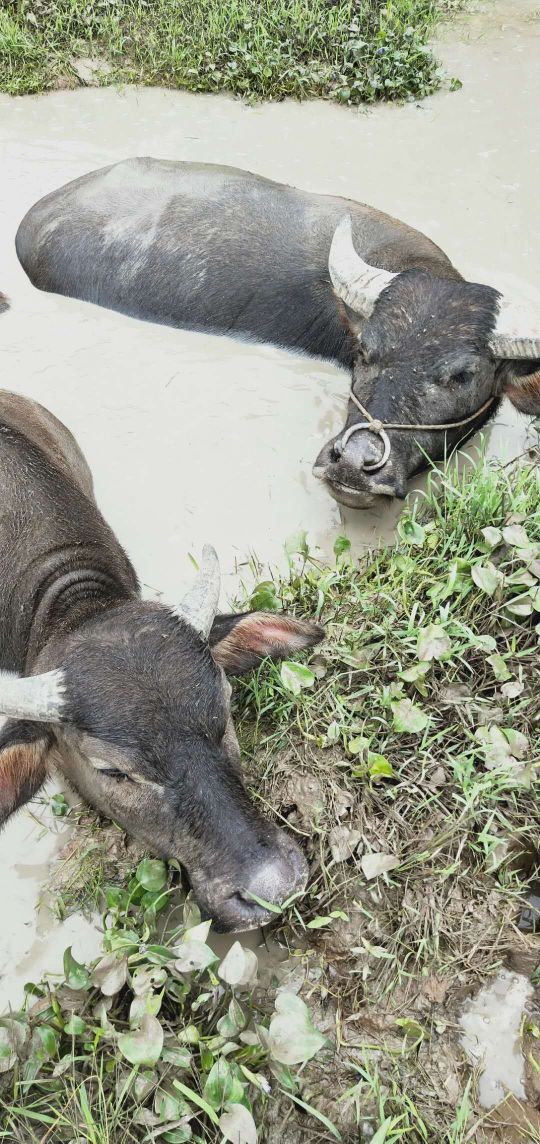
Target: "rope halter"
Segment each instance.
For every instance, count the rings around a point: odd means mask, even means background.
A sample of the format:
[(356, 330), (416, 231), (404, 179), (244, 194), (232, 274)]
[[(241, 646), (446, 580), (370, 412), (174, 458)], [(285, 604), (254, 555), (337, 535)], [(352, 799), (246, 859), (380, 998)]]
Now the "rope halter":
[(383, 445), (383, 451), (381, 459), (363, 466), (364, 471), (369, 472), (382, 468), (388, 461), (391, 450), (391, 442), (385, 430), (421, 431), (426, 430), (443, 431), (460, 428), (469, 424), (489, 409), (495, 401), (495, 397), (491, 397), (471, 415), (461, 420), (443, 424), (423, 424), (387, 423), (373, 417), (356, 396), (351, 385), (349, 397), (364, 417), (364, 421), (355, 423), (345, 430), (341, 436), (334, 442), (333, 448), (338, 457), (342, 456), (346, 445), (351, 437), (358, 431), (366, 430), (379, 436)]

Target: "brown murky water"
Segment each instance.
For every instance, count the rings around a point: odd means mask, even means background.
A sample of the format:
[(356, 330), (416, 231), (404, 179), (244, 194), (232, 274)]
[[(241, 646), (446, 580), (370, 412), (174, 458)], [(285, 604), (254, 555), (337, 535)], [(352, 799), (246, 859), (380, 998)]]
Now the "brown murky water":
[[(424, 230), (446, 250), (464, 274), (540, 304), (540, 234), (537, 203), (540, 180), (540, 141), (531, 110), (540, 104), (539, 27), (537, 0), (492, 3), (441, 34), (440, 53), (450, 73), (463, 80), (461, 92), (440, 94), (419, 105), (353, 110), (322, 103), (245, 106), (226, 97), (206, 97), (159, 90), (83, 90), (15, 100), (0, 95), (0, 246), (1, 288), (12, 297), (12, 311), (1, 320), (2, 385), (38, 398), (73, 429), (93, 468), (99, 504), (133, 559), (148, 592), (173, 600), (190, 578), (189, 554), (210, 539), (219, 551), (225, 576), (224, 596), (234, 588), (237, 568), (251, 551), (270, 563), (281, 560), (283, 539), (304, 527), (312, 544), (328, 555), (336, 535), (345, 530), (356, 548), (392, 538), (397, 512), (391, 507), (381, 515), (339, 509), (311, 474), (311, 465), (324, 441), (342, 424), (348, 377), (334, 366), (263, 347), (148, 325), (74, 301), (42, 295), (32, 289), (16, 261), (12, 237), (23, 214), (37, 198), (83, 172), (134, 154), (233, 164), (318, 192), (331, 192), (370, 202)], [(41, 864), (44, 876), (60, 842), (56, 833), (42, 835), (23, 814), (3, 833), (0, 854), (8, 896), (9, 926), (2, 933), (0, 1009), (22, 984), (15, 962), (28, 978), (58, 966), (65, 935), (54, 926), (41, 936), (34, 925)], [(488, 450), (508, 460), (527, 444), (525, 423), (505, 404), (489, 433)], [(25, 879), (21, 855), (34, 872)]]
[(487, 1109), (499, 1104), (509, 1092), (523, 1100), (526, 1096), (523, 1077), (524, 1065), (521, 1044), (521, 1025), (523, 1009), (532, 996), (533, 987), (525, 976), (503, 969), (493, 981), (465, 1004), (460, 1021), (462, 1031), (461, 1044), (474, 1064), (482, 1070), (478, 1088), (479, 1103)]

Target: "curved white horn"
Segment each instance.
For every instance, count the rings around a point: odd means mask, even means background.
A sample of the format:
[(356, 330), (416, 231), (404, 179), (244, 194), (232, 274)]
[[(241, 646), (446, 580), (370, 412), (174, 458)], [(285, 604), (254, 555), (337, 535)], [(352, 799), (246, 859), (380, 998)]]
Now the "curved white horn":
[(193, 627), (204, 639), (208, 638), (218, 607), (221, 582), (219, 563), (217, 554), (213, 546), (206, 544), (203, 549), (201, 567), (194, 585), (187, 593), (181, 603), (176, 607), (175, 611), (178, 616)]
[(22, 677), (8, 672), (0, 671), (0, 715), (10, 718), (22, 719), (38, 722), (57, 722), (62, 720), (64, 705), (64, 677), (60, 670), (34, 676)]
[(490, 347), (495, 356), (504, 359), (540, 359), (540, 321), (537, 315), (526, 312), (524, 308), (512, 303), (503, 296), (499, 302), (499, 309), (496, 326), (490, 338)]
[(368, 318), (372, 313), (378, 298), (382, 291), (397, 275), (372, 266), (361, 258), (354, 248), (350, 215), (345, 215), (338, 225), (334, 233), (330, 249), (328, 266), (331, 279), (337, 295), (356, 312)]

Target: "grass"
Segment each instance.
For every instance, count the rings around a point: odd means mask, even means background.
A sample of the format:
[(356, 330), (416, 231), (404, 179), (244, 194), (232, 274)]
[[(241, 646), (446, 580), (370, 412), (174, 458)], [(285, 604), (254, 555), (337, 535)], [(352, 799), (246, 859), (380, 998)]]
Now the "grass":
[[(0, 6), (0, 90), (16, 95), (39, 92), (85, 82), (127, 82), (174, 87), (199, 92), (225, 91), (245, 98), (266, 99), (323, 97), (354, 104), (381, 99), (419, 98), (438, 88), (442, 77), (427, 42), (442, 6), (437, 0), (275, 0), (159, 0), (5, 0)], [(79, 59), (89, 57), (95, 61), (94, 73), (81, 73)]]
[[(98, 878), (95, 889), (104, 915), (104, 962), (89, 971), (66, 955), (64, 983), (29, 986), (27, 1010), (0, 1026), (0, 1069), (9, 1066), (2, 1101), (0, 1139), (21, 1144), (86, 1140), (98, 1144), (219, 1140), (231, 1128), (232, 1139), (265, 1141), (359, 1141), (449, 1144), (504, 1139), (511, 1106), (498, 1121), (477, 1106), (475, 1073), (458, 1042), (458, 1020), (463, 998), (518, 955), (538, 981), (538, 941), (516, 928), (524, 894), (537, 871), (540, 844), (538, 636), (540, 605), (540, 473), (529, 464), (516, 469), (493, 467), (481, 458), (475, 469), (434, 474), (421, 512), (401, 516), (398, 545), (356, 561), (346, 538), (339, 538), (334, 566), (323, 566), (309, 551), (302, 535), (288, 541), (289, 575), (258, 581), (249, 593), (252, 605), (320, 615), (327, 626), (327, 642), (304, 664), (266, 665), (236, 687), (236, 715), (253, 795), (297, 834), (310, 860), (311, 878), (305, 895), (291, 902), (273, 929), (287, 960), (269, 969), (238, 945), (230, 962), (214, 957), (194, 905), (184, 898), (175, 866), (144, 860), (113, 886)], [(535, 1140), (537, 1117), (525, 1103), (514, 1139)], [(538, 1073), (538, 1027), (528, 1024), (525, 1031), (528, 1063)]]

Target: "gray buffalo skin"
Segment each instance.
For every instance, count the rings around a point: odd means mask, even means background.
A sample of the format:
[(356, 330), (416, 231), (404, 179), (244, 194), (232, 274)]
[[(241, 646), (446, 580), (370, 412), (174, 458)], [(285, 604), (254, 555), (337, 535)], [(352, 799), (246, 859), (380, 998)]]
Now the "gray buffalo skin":
[[(426, 456), (437, 461), (464, 440), (490, 416), (505, 391), (524, 412), (540, 411), (538, 362), (510, 363), (493, 358), (487, 343), (496, 321), (499, 295), (493, 288), (464, 281), (445, 254), (424, 235), (369, 206), (334, 196), (307, 193), (239, 169), (137, 157), (86, 175), (45, 197), (30, 210), (19, 227), (16, 243), (20, 262), (37, 288), (79, 298), (150, 321), (256, 339), (339, 362), (351, 370), (356, 394), (373, 416), (385, 422), (439, 424), (467, 418), (493, 397), (492, 407), (463, 428), (449, 431), (390, 431), (391, 457), (376, 473), (363, 468), (380, 457), (380, 439), (368, 432), (354, 433), (339, 456), (333, 439), (323, 447), (314, 468), (337, 500), (355, 507), (366, 507), (382, 496), (404, 497), (408, 478), (426, 465)], [(346, 212), (351, 216), (354, 245), (359, 255), (376, 267), (398, 273), (366, 321), (335, 297), (327, 268), (332, 235)], [(345, 428), (364, 418), (350, 401)], [(533, 377), (524, 392), (523, 375)]]
[(207, 642), (165, 605), (141, 600), (135, 571), (95, 504), (89, 467), (69, 431), (39, 404), (0, 390), (0, 699), (2, 670), (28, 676), (60, 668), (64, 675), (65, 707), (61, 722), (49, 725), (10, 718), (0, 730), (0, 826), (40, 788), (51, 766), (57, 767), (90, 804), (123, 826), (155, 854), (176, 858), (184, 864), (201, 907), (222, 930), (247, 929), (269, 920), (269, 915), (251, 896), (279, 903), (304, 884), (307, 865), (294, 840), (258, 812), (248, 796), (241, 777), (238, 746), (230, 711), (231, 688), (226, 675), (245, 672), (267, 655), (277, 659), (319, 642), (323, 631), (315, 624), (265, 612), (217, 616)]

